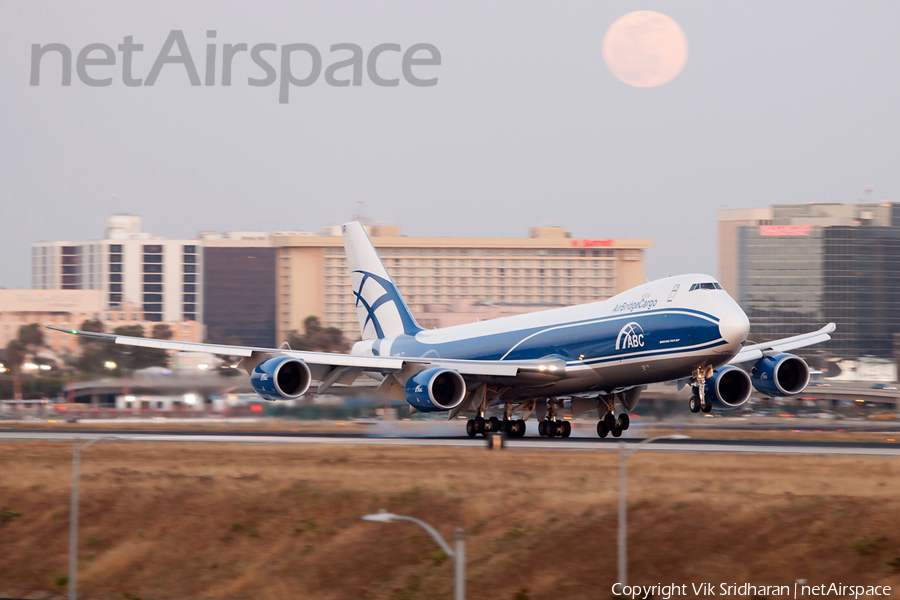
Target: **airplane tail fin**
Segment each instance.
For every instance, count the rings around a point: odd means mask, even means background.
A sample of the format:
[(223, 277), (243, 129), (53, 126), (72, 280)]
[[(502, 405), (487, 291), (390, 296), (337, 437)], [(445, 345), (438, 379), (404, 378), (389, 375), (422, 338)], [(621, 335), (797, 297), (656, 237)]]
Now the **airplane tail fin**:
[(357, 221), (342, 225), (344, 246), (363, 340), (378, 339), (404, 334), (413, 335), (422, 330), (415, 320), (400, 294), (361, 224)]

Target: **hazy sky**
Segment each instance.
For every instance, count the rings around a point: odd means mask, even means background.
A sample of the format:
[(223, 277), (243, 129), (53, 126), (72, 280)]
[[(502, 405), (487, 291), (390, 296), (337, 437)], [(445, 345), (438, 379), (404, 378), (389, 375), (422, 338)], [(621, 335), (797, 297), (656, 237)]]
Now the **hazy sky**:
[[(140, 212), (147, 231), (167, 237), (192, 237), (200, 230), (315, 230), (350, 219), (363, 199), (365, 213), (377, 221), (398, 223), (409, 236), (526, 236), (528, 226), (547, 223), (565, 226), (577, 237), (648, 237), (655, 243), (648, 253), (648, 277), (715, 269), (715, 211), (720, 208), (761, 207), (771, 203), (861, 200), (864, 186), (873, 184), (872, 200), (900, 201), (900, 2), (628, 1), (276, 2), (25, 2), (2, 0), (0, 12), (0, 287), (30, 287), (30, 244), (36, 241), (98, 239), (111, 212)], [(71, 87), (61, 87), (58, 55), (45, 57), (39, 87), (29, 86), (31, 44), (64, 43), (76, 54), (90, 42), (118, 46), (128, 34), (145, 49), (134, 56), (134, 77), (146, 77), (170, 30), (183, 30), (202, 79), (208, 30), (216, 29), (220, 65), (222, 44), (311, 43), (321, 51), (325, 67), (338, 58), (328, 50), (333, 43), (356, 43), (367, 52), (380, 43), (433, 43), (442, 53), (442, 66), (421, 68), (440, 79), (435, 87), (376, 87), (365, 77), (361, 87), (330, 87), (322, 77), (311, 87), (290, 89), (290, 104), (278, 103), (278, 86), (250, 87), (246, 78), (262, 76), (245, 53), (235, 58), (232, 86), (192, 87), (182, 66), (166, 65), (154, 87), (125, 87), (119, 51), (115, 67), (91, 67), (94, 77), (113, 76), (111, 87), (86, 87), (74, 73)], [(602, 35), (618, 17), (635, 10), (658, 10), (679, 22), (691, 48), (685, 69), (671, 82), (656, 88), (633, 88), (613, 78), (601, 58)], [(384, 76), (400, 74), (398, 55), (385, 55)]]

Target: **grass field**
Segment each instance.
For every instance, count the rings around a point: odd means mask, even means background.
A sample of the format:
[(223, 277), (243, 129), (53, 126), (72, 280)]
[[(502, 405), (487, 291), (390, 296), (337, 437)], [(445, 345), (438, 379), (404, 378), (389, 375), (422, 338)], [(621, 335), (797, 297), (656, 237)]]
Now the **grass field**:
[[(87, 598), (280, 598), (451, 598), (452, 566), (425, 534), (412, 525), (364, 523), (359, 518), (380, 508), (425, 519), (449, 538), (455, 525), (467, 529), (469, 598), (498, 599), (609, 598), (616, 571), (616, 454), (608, 453), (429, 448), (101, 443), (84, 452), (82, 465), (79, 591)], [(815, 583), (900, 584), (900, 459), (660, 454), (643, 451), (629, 458), (629, 570), (631, 583), (742, 582), (791, 585), (800, 577)], [(71, 447), (69, 443), (0, 442), (0, 596), (13, 596), (33, 590), (61, 591), (67, 564)]]

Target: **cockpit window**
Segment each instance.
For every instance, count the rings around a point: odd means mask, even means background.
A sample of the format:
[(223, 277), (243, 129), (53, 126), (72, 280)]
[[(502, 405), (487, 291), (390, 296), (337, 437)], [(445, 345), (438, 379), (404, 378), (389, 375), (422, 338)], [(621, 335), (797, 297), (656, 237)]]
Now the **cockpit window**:
[(693, 291), (698, 289), (713, 290), (723, 290), (723, 287), (718, 283), (711, 282), (707, 283), (695, 283), (690, 287), (689, 291)]

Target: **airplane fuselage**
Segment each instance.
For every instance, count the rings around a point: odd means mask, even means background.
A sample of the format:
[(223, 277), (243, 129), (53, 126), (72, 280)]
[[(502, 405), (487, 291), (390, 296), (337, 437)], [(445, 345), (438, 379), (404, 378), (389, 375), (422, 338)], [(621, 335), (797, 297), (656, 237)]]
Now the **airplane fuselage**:
[[(611, 391), (617, 388), (689, 377), (697, 366), (721, 367), (738, 353), (749, 331), (749, 321), (737, 303), (719, 286), (714, 278), (704, 275), (683, 275), (659, 280), (639, 286), (604, 301), (513, 316), (446, 328), (359, 342), (354, 346), (353, 354), (382, 356), (482, 360), (519, 360), (555, 358), (566, 361), (565, 376), (555, 382), (516, 387), (509, 396), (525, 398), (540, 395), (562, 395), (594, 390)], [(690, 289), (696, 284), (705, 284), (706, 288)]]

